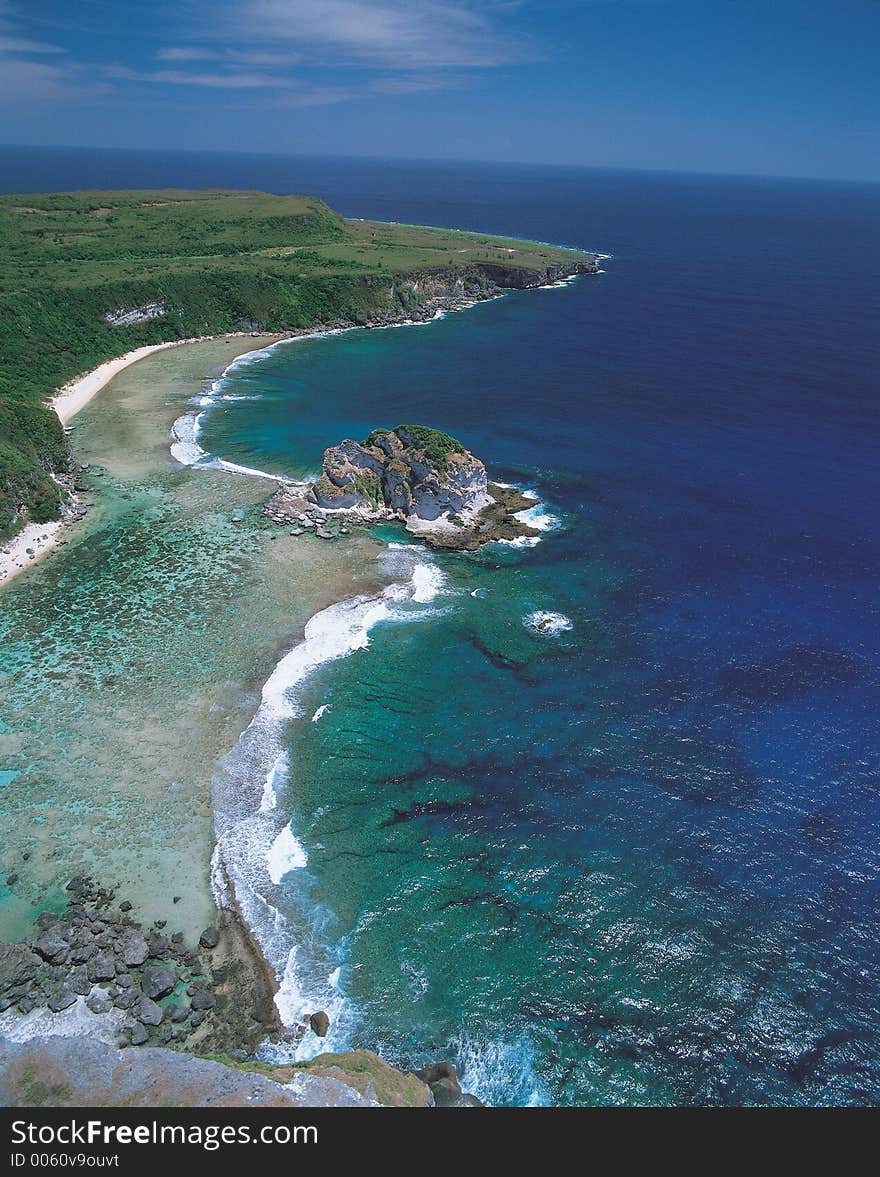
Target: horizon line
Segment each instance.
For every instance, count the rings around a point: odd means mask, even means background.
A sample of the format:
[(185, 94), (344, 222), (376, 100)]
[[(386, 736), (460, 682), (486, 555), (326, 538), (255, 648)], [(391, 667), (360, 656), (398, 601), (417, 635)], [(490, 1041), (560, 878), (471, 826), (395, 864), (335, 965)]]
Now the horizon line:
[(636, 165), (579, 163), (570, 161), (541, 161), (514, 159), (497, 159), (487, 160), (474, 157), (428, 157), (411, 155), (355, 154), (344, 152), (242, 151), (208, 148), (126, 146), (83, 144), (49, 144), (8, 142), (0, 144), (0, 150), (11, 148), (50, 151), (85, 151), (128, 152), (161, 155), (195, 155), (304, 159), (331, 159), (431, 164), (478, 164), (482, 166), (552, 168), (586, 171), (632, 172), (659, 175), (683, 175), (719, 178), (793, 181), (840, 184), (880, 185), (880, 177), (812, 176), (789, 173), (766, 173), (742, 171), (703, 171), (693, 168), (661, 168)]

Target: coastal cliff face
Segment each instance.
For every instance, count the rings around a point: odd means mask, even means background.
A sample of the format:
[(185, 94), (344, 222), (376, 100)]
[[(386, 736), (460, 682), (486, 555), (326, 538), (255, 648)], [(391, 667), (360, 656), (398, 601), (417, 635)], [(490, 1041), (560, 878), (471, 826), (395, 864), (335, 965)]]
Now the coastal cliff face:
[(408, 531), (435, 547), (471, 550), (493, 540), (509, 540), (538, 533), (518, 516), (535, 504), (517, 489), (489, 483), (484, 463), (448, 434), (423, 425), (402, 425), (390, 430), (376, 429), (362, 442), (348, 439), (325, 450), (321, 477), (308, 487), (281, 486), (268, 503), (264, 512), (275, 522), (294, 525), (294, 535), (312, 527), (320, 538), (331, 539), (346, 532), (350, 525), (371, 525), (384, 520), (403, 523)]
[(441, 310), (454, 309), (496, 296), (504, 291), (533, 289), (576, 276), (599, 273), (599, 266), (591, 254), (578, 259), (537, 268), (488, 262), (475, 262), (464, 265), (415, 271), (384, 278), (366, 279), (365, 297), (369, 306), (357, 315), (355, 321), (358, 326), (372, 327), (389, 325), (403, 321), (425, 321)]

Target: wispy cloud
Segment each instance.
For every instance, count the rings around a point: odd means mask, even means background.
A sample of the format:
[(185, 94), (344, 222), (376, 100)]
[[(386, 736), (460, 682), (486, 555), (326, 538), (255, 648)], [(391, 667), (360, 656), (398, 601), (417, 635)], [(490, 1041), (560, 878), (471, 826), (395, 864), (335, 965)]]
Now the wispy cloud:
[(213, 30), (217, 36), (225, 23), (244, 43), (256, 39), (321, 50), (345, 61), (400, 69), (435, 68), (486, 68), (524, 60), (535, 54), (533, 48), (506, 30), (499, 17), (513, 7), (509, 4), (484, 3), (478, 6), (461, 0), (246, 0), (219, 10), (220, 22)]
[[(115, 59), (106, 51), (113, 42), (96, 40), (94, 52), (66, 50), (38, 37), (46, 30), (60, 34), (73, 26), (64, 18), (35, 20), (24, 3), (0, 2), (0, 95), (69, 102), (78, 96), (115, 90), (122, 98), (181, 88), (229, 92), (230, 98), (250, 92), (255, 103), (303, 107), (334, 104), (358, 98), (425, 94), (460, 88), (476, 73), (535, 58), (535, 48), (512, 31), (513, 18), (526, 0), (212, 0), (181, 0), (151, 23), (144, 8), (132, 13), (131, 31)], [(89, 0), (83, 0), (83, 15), (97, 21), (99, 13)]]
[(110, 88), (106, 83), (93, 79), (76, 67), (69, 66), (63, 69), (55, 65), (0, 54), (0, 102), (27, 102), (37, 104), (45, 103), (74, 102), (100, 97), (108, 92)]
[(299, 84), (293, 80), (266, 74), (238, 72), (190, 72), (185, 70), (165, 69), (154, 71), (139, 71), (124, 67), (107, 67), (105, 71), (106, 76), (118, 80), (165, 86), (169, 85), (213, 88), (220, 89), (264, 89), (294, 86)]
[(462, 78), (448, 75), (431, 76), (425, 75), (411, 74), (402, 76), (385, 76), (374, 79), (370, 84), (370, 88), (373, 92), (389, 95), (401, 95), (441, 91), (461, 88), (468, 83)]
[(0, 27), (0, 53), (48, 55), (62, 54), (64, 50), (58, 46), (13, 35), (7, 35)]

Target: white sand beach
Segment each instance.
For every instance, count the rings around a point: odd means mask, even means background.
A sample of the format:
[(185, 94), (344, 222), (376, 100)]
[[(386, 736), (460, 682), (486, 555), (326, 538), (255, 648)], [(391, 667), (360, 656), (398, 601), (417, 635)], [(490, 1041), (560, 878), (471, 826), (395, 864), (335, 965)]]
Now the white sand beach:
[(50, 550), (56, 545), (59, 531), (62, 525), (59, 520), (46, 523), (29, 523), (15, 536), (0, 547), (0, 586), (8, 582), (19, 572)]

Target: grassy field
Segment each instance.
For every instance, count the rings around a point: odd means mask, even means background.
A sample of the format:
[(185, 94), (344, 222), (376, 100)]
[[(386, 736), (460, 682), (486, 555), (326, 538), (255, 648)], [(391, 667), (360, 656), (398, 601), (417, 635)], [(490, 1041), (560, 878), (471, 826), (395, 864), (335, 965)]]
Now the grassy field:
[(392, 278), (416, 272), (490, 265), (542, 271), (549, 265), (584, 259), (577, 251), (457, 231), (344, 219), (317, 198), (246, 192), (156, 190), (137, 192), (88, 192), (0, 197), (0, 536), (9, 535), (28, 518), (41, 522), (59, 516), (61, 490), (51, 475), (64, 470), (69, 459), (62, 428), (46, 403), (58, 386), (104, 361), (143, 345), (192, 336), (242, 330), (282, 331), (342, 321), (357, 321), (388, 304)]

